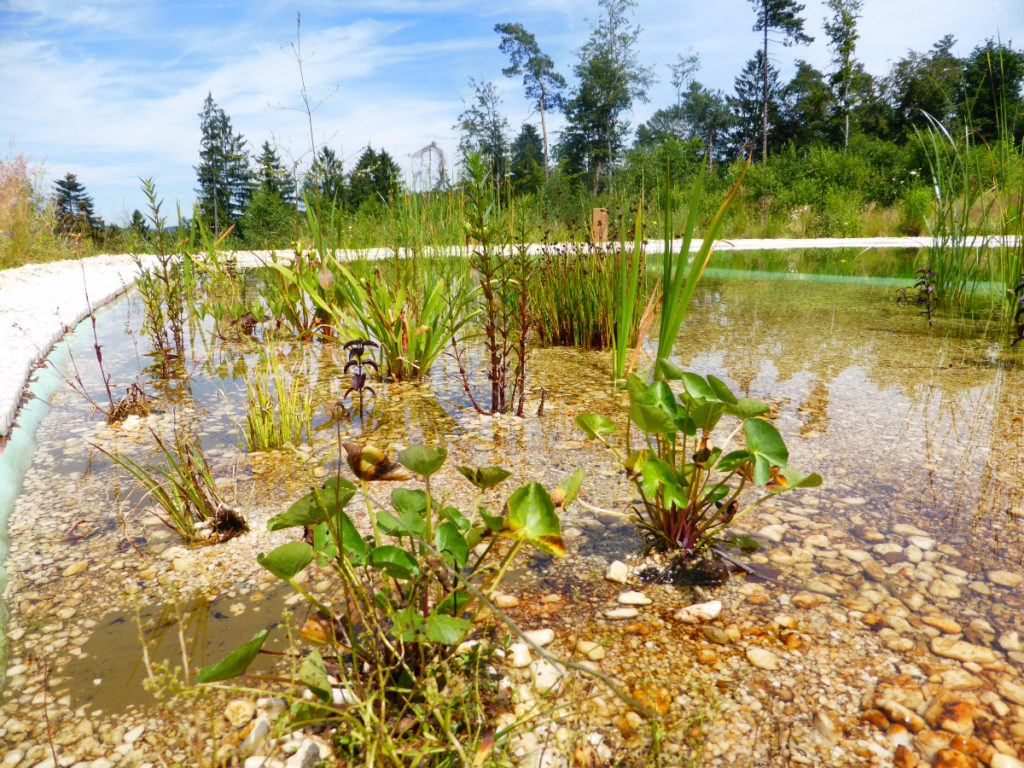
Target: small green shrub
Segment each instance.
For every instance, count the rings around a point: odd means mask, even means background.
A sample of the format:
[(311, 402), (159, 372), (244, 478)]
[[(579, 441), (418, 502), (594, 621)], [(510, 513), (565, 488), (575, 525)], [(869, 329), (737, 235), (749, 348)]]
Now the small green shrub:
[(74, 252), (68, 240), (57, 234), (54, 202), (43, 191), (40, 171), (34, 168), (22, 154), (0, 158), (0, 269), (7, 269), (29, 263), (71, 258)]
[(921, 184), (916, 184), (908, 188), (899, 207), (898, 233), (902, 235), (917, 236), (925, 234), (928, 228), (928, 221), (932, 217), (934, 209), (934, 192), (929, 188)]

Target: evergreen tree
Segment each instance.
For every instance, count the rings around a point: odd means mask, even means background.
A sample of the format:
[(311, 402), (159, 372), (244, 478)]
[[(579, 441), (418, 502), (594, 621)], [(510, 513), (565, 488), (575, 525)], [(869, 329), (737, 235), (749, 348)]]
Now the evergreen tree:
[(470, 85), (474, 90), (473, 98), (459, 116), (459, 121), (456, 126), (461, 132), (459, 147), (460, 152), (463, 156), (477, 152), (483, 156), (488, 165), (490, 176), (496, 188), (500, 188), (509, 170), (508, 142), (509, 126), (507, 118), (501, 114), (501, 102), (493, 83), (482, 83), (470, 78)]
[(619, 157), (628, 125), (622, 117), (636, 101), (647, 102), (646, 90), (654, 81), (652, 70), (639, 64), (635, 48), (641, 29), (630, 22), (630, 15), (635, 5), (634, 0), (598, 0), (603, 14), (593, 25), (590, 36), (578, 54), (578, 61), (574, 68), (578, 84), (566, 106), (567, 126), (561, 138), (559, 153), (567, 162), (571, 173), (586, 173), (593, 181), (593, 188), (597, 191), (602, 172), (607, 172)]
[(260, 155), (256, 159), (256, 182), (259, 189), (267, 193), (278, 197), (287, 204), (294, 205), (295, 200), (293, 180), (283, 165), (276, 151), (267, 140), (262, 143)]
[(777, 146), (789, 143), (801, 148), (816, 144), (831, 144), (834, 137), (832, 115), (835, 102), (832, 89), (823, 74), (807, 62), (800, 60), (793, 78), (780, 92), (780, 105), (777, 125), (773, 127), (770, 136), (772, 145)]
[(149, 228), (146, 218), (139, 209), (134, 209), (131, 216), (128, 226), (129, 229), (142, 239), (148, 238)]
[(304, 197), (309, 201), (315, 201), (319, 204), (337, 205), (344, 200), (345, 192), (345, 182), (342, 161), (330, 147), (322, 146), (317, 154), (306, 176), (303, 187)]
[[(804, 20), (798, 15), (804, 10), (804, 5), (792, 0), (750, 0), (756, 11), (756, 20), (753, 30), (763, 32), (763, 61), (769, 62), (768, 51), (769, 31), (773, 30), (782, 34), (782, 43), (787, 47), (795, 43), (808, 44), (814, 40), (803, 31)], [(761, 68), (762, 81), (761, 102), (762, 161), (767, 158), (768, 148), (769, 113), (772, 106), (771, 94), (769, 86), (769, 75), (772, 68), (770, 64)]]
[(399, 189), (401, 170), (393, 158), (384, 149), (376, 153), (369, 145), (362, 153), (348, 179), (348, 203), (353, 210), (357, 210), (366, 203), (373, 201), (385, 206), (389, 205)]
[(725, 159), (725, 144), (723, 140), (733, 127), (732, 114), (726, 97), (720, 90), (710, 91), (697, 82), (691, 82), (687, 91), (683, 94), (680, 106), (683, 118), (688, 126), (688, 138), (701, 138), (706, 150), (708, 169), (712, 170), (715, 159)]
[(64, 233), (75, 232), (81, 234), (91, 235), (94, 231), (103, 227), (103, 221), (95, 215), (92, 198), (87, 194), (84, 187), (73, 173), (67, 173), (65, 177), (55, 182), (55, 213), (58, 224), (58, 230)]
[(826, 5), (832, 12), (832, 19), (826, 18), (824, 22), (824, 29), (829, 38), (833, 54), (832, 61), (835, 67), (830, 80), (843, 124), (843, 147), (847, 147), (849, 143), (850, 125), (851, 97), (855, 92), (854, 79), (864, 76), (861, 66), (853, 59), (857, 40), (859, 36), (856, 25), (862, 9), (862, 0), (826, 0)]
[(748, 145), (754, 146), (758, 138), (762, 137), (762, 150), (767, 155), (767, 134), (765, 126), (774, 126), (778, 120), (778, 98), (780, 91), (778, 70), (768, 62), (762, 50), (758, 50), (734, 81), (735, 95), (728, 98), (735, 128), (731, 136), (732, 149), (746, 154)]
[(494, 30), (502, 36), (500, 50), (510, 57), (510, 65), (502, 70), (504, 75), (508, 77), (522, 75), (527, 98), (536, 102), (541, 121), (543, 144), (543, 168), (546, 179), (549, 166), (549, 149), (545, 115), (546, 108), (561, 109), (564, 105), (563, 91), (566, 85), (564, 77), (555, 71), (552, 59), (541, 51), (533, 34), (527, 32), (521, 24), (496, 24)]
[(200, 163), (195, 169), (199, 185), (197, 189), (199, 213), (208, 221), (212, 222), (214, 232), (218, 235), (230, 225), (240, 221), (252, 191), (252, 178), (245, 146), (247, 142), (240, 134), (236, 134), (226, 113), (212, 100), (212, 94), (208, 94), (200, 113), (201, 127)]
[(545, 179), (543, 166), (544, 158), (544, 146), (541, 138), (533, 124), (524, 123), (519, 134), (512, 144), (511, 151), (511, 181), (514, 192), (537, 192), (543, 187)]

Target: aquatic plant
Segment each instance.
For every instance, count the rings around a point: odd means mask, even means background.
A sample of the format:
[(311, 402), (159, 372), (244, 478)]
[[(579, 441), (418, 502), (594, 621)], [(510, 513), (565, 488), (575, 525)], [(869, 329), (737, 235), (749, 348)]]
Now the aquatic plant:
[(100, 451), (128, 472), (146, 492), (142, 501), (150, 497), (163, 513), (153, 512), (163, 524), (178, 533), (189, 544), (205, 539), (211, 541), (221, 541), (248, 530), (248, 525), (240, 513), (226, 504), (216, 485), (198, 439), (176, 426), (173, 445), (168, 445), (154, 430), (150, 432), (163, 458), (163, 466), (139, 463), (128, 457), (93, 445)]
[[(631, 517), (643, 533), (649, 547), (679, 551), (687, 557), (707, 549), (728, 526), (770, 498), (792, 489), (818, 486), (822, 479), (816, 474), (805, 475), (788, 465), (788, 451), (778, 430), (763, 417), (769, 407), (759, 400), (735, 397), (725, 383), (715, 377), (673, 370), (663, 363), (662, 373), (682, 381), (683, 389), (676, 395), (664, 379), (649, 385), (633, 374), (625, 382), (630, 398), (629, 424), (643, 433), (643, 445), (633, 451), (627, 433), (624, 452), (607, 439), (617, 431), (614, 422), (600, 414), (589, 413), (576, 416), (576, 424), (590, 439), (599, 441), (623, 467), (639, 493), (642, 504), (631, 509)], [(711, 436), (725, 414), (740, 420), (718, 446)], [(748, 488), (760, 488), (764, 491), (752, 500), (741, 497)], [(742, 430), (746, 446), (731, 448)]]
[[(398, 454), (399, 470), (423, 477), (426, 489), (396, 488), (391, 494), (391, 510), (373, 509), (366, 498), (376, 531), (372, 536), (361, 535), (346, 508), (359, 492), (355, 485), (338, 474), (269, 521), (270, 531), (300, 526), (311, 530), (310, 541), (292, 541), (256, 558), (260, 564), (299, 593), (313, 610), (300, 635), (324, 648), (308, 651), (293, 663), (292, 681), (310, 692), (308, 699), (296, 697), (288, 716), (293, 726), (314, 721), (336, 726), (334, 746), (344, 758), (355, 762), (434, 765), (481, 764), (493, 748), (507, 739), (509, 728), (495, 731), (486, 710), (494, 700), (494, 684), (483, 672), (495, 648), (489, 644), (462, 645), (494, 592), (515, 557), (526, 544), (558, 557), (565, 554), (556, 507), (570, 505), (580, 485), (582, 471), (565, 482), (555, 495), (536, 482), (524, 485), (510, 495), (500, 516), (481, 508), (475, 524), (460, 510), (432, 496), (430, 480), (445, 463), (447, 451), (414, 445)], [(218, 663), (204, 668), (195, 679), (200, 683), (214, 683), (243, 675), (269, 635), (266, 629)], [(352, 447), (348, 461), (364, 484), (384, 475), (376, 471), (389, 460), (373, 446)], [(314, 562), (330, 569), (338, 585), (334, 601), (314, 595), (297, 577)], [(499, 559), (500, 541), (511, 543)], [(484, 472), (489, 485), (496, 475)]]
[(368, 349), (379, 347), (377, 343), (365, 338), (358, 338), (348, 341), (343, 345), (349, 356), (344, 368), (344, 373), (351, 375), (351, 385), (342, 395), (341, 399), (343, 400), (353, 393), (358, 396), (358, 408), (361, 419), (364, 411), (364, 396), (371, 393), (376, 399), (376, 391), (368, 385), (368, 372), (371, 368), (375, 373), (379, 373), (379, 368), (376, 362), (365, 357)]
[(530, 307), (530, 273), (533, 263), (523, 242), (512, 248), (510, 258), (505, 255), (511, 239), (511, 228), (498, 212), (488, 164), (480, 153), (470, 153), (464, 159), (466, 178), (465, 234), (470, 248), (469, 261), (478, 278), (482, 300), (481, 320), (487, 361), (486, 373), (490, 386), (489, 410), (482, 407), (474, 395), (459, 347), (453, 341), (453, 353), (458, 364), (464, 387), (475, 409), (481, 413), (505, 413), (510, 411), (522, 417), (525, 397), (528, 335), (532, 326)]
[(271, 450), (289, 445), (297, 447), (303, 442), (303, 433), (312, 445), (312, 426), (313, 398), (309, 387), (292, 372), (286, 372), (280, 360), (263, 359), (247, 376), (245, 381), (247, 404), (244, 427), (242, 434), (248, 451)]
[(913, 287), (914, 291), (912, 296), (905, 287), (898, 290), (897, 301), (901, 306), (911, 303), (922, 307), (918, 315), (926, 317), (929, 327), (933, 325), (934, 313), (937, 307), (937, 277), (935, 272), (927, 265), (916, 270), (918, 277)]

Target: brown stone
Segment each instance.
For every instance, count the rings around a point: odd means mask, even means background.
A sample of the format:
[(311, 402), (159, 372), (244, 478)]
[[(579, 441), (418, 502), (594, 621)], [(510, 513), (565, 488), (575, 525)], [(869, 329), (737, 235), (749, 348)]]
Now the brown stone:
[(897, 768), (914, 768), (919, 764), (920, 760), (917, 754), (904, 745), (901, 744), (896, 747), (894, 755), (894, 765)]
[(926, 761), (930, 762), (934, 760), (940, 751), (947, 750), (952, 739), (952, 735), (939, 731), (922, 731), (915, 736), (914, 741), (914, 745)]
[(885, 617), (877, 613), (871, 612), (865, 613), (861, 620), (863, 623), (873, 630), (877, 631), (889, 625)]
[(644, 636), (650, 634), (651, 630), (644, 622), (632, 622), (624, 625), (624, 631), (629, 634)]
[(928, 615), (920, 617), (922, 622), (938, 629), (942, 632), (949, 634), (959, 634), (962, 630), (962, 626), (950, 617), (942, 615)]
[(852, 530), (855, 536), (868, 543), (877, 543), (885, 541), (885, 536), (878, 529), (868, 525), (856, 525)]
[(926, 721), (910, 709), (904, 705), (890, 699), (880, 699), (875, 702), (876, 707), (892, 722), (901, 724), (913, 733), (919, 733), (925, 730), (927, 726)]
[(880, 582), (885, 581), (886, 573), (881, 564), (874, 560), (869, 560), (862, 563), (862, 568), (866, 576), (875, 581)]
[(977, 760), (954, 749), (946, 749), (938, 752), (937, 758), (934, 764), (935, 768), (977, 768), (978, 764)]
[(887, 730), (890, 724), (888, 719), (884, 713), (877, 709), (869, 709), (861, 713), (860, 720), (873, 726), (881, 730)]
[(805, 609), (809, 609), (821, 604), (824, 598), (820, 595), (805, 591), (801, 591), (792, 596), (791, 603), (797, 607)]

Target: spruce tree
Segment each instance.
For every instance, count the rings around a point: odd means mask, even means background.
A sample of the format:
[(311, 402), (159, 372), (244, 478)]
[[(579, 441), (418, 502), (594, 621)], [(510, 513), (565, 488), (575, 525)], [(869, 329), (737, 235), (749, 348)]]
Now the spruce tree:
[(252, 192), (252, 175), (249, 167), (245, 140), (241, 134), (235, 133), (225, 112), (212, 100), (212, 94), (208, 94), (199, 116), (201, 121), (200, 164), (195, 167), (198, 183), (197, 193), (199, 213), (211, 224), (216, 235), (240, 221)]
[(369, 145), (361, 155), (348, 178), (347, 195), (349, 205), (354, 211), (372, 200), (387, 207), (398, 190), (401, 171), (394, 159), (383, 149), (376, 153)]
[(74, 173), (67, 173), (65, 177), (55, 182), (55, 214), (57, 219), (59, 232), (68, 233), (73, 232), (90, 235), (97, 229), (102, 228), (104, 222), (95, 215), (93, 201)]
[(261, 147), (260, 153), (256, 158), (256, 183), (259, 189), (269, 195), (279, 197), (285, 204), (294, 205), (295, 200), (294, 185), (291, 177), (285, 168), (276, 151), (268, 141), (264, 141)]

